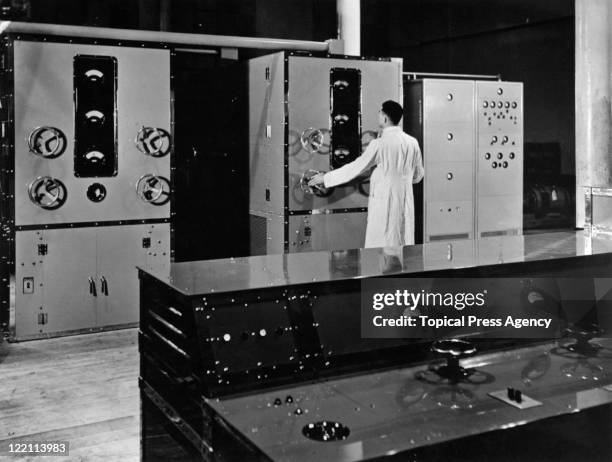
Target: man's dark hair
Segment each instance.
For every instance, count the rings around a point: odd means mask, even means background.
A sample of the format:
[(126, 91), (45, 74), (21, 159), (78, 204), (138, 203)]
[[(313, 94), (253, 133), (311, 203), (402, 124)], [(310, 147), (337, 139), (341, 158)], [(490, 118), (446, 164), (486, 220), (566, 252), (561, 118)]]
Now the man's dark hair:
[(403, 115), (403, 109), (401, 105), (396, 102), (391, 100), (386, 100), (382, 105), (382, 110), (389, 118), (391, 122), (395, 125), (399, 123)]

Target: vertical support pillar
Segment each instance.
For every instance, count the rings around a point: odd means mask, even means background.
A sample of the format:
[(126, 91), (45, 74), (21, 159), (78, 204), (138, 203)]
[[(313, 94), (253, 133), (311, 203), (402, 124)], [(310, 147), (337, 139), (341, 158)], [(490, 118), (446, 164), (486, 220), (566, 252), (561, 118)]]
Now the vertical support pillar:
[(159, 30), (159, 25), (160, 19), (159, 15), (160, 9), (159, 0), (139, 0), (138, 8), (139, 18), (139, 28), (147, 30)]
[(359, 56), (361, 52), (360, 48), (361, 40), (360, 0), (337, 0), (338, 32), (338, 38), (344, 41), (344, 53), (347, 55)]
[(575, 0), (575, 26), (576, 30), (575, 57), (576, 74), (575, 80), (576, 129), (576, 227), (583, 228), (585, 224), (585, 191), (591, 187), (612, 187), (612, 129), (611, 80), (612, 64), (611, 54), (612, 46), (612, 0)]
[(160, 0), (160, 14), (159, 31), (169, 31), (171, 24), (171, 4), (170, 0)]

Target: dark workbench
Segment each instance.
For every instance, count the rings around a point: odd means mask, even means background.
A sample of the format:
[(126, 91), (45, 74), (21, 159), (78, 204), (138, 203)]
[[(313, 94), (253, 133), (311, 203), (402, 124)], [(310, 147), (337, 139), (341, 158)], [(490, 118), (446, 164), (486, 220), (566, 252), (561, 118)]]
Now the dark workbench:
[[(592, 239), (579, 231), (418, 245), (394, 249), (369, 249), (266, 256), (172, 264), (166, 274), (150, 274), (140, 268), (141, 294), (140, 338), (144, 460), (155, 460), (160, 448), (175, 444), (185, 460), (277, 460), (282, 461), (394, 459), (417, 460), (609, 460), (612, 455), (612, 392), (603, 387), (612, 384), (612, 345), (608, 339), (596, 339), (596, 330), (581, 336), (586, 349), (574, 353), (568, 349), (579, 341), (576, 333), (558, 341), (519, 340), (477, 343), (478, 355), (463, 359), (460, 366), (476, 370), (469, 380), (423, 380), (423, 375), (440, 363), (429, 352), (431, 339), (373, 339), (361, 337), (359, 307), (362, 280), (387, 276), (397, 278), (446, 277), (583, 278), (609, 278), (612, 273), (612, 240)], [(304, 437), (305, 426), (324, 421), (337, 422), (350, 430), (347, 439), (323, 443)], [(513, 386), (543, 405), (522, 411), (487, 395)], [(597, 305), (593, 281), (584, 291), (586, 303)], [(528, 435), (529, 445), (519, 444), (524, 435)], [(599, 342), (601, 349), (590, 348), (591, 342)], [(518, 293), (508, 291), (512, 300)]]

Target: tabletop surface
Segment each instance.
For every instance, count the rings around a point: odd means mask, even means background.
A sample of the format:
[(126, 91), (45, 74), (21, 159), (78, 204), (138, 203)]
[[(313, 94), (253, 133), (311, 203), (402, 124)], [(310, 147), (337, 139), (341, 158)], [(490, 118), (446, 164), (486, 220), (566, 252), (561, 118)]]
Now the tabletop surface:
[[(230, 424), (273, 460), (294, 461), (326, 460), (347, 461), (374, 458), (495, 430), (510, 428), (542, 419), (576, 412), (599, 405), (612, 403), (611, 371), (612, 363), (612, 345), (601, 340), (603, 347), (595, 357), (586, 358), (571, 353), (558, 343), (541, 344), (514, 350), (486, 354), (463, 360), (462, 366), (476, 369), (469, 381), (452, 385), (441, 380), (425, 365), (378, 372), (274, 390), (260, 394), (226, 399), (212, 399), (207, 402)], [(347, 426), (350, 432), (346, 440), (327, 442), (313, 441), (302, 434), (304, 426), (319, 421), (333, 421)], [(542, 402), (539, 406), (521, 410), (489, 396), (489, 392), (506, 391), (508, 387), (520, 389), (525, 396)]]
[(174, 263), (163, 272), (155, 273), (143, 268), (138, 268), (187, 296), (191, 296), (321, 282), (391, 275), (420, 273), (424, 272), (566, 258), (612, 253), (612, 240), (590, 237), (582, 231), (569, 231), (518, 236), (489, 237), (476, 240), (463, 240), (390, 248), (377, 248), (285, 254)]

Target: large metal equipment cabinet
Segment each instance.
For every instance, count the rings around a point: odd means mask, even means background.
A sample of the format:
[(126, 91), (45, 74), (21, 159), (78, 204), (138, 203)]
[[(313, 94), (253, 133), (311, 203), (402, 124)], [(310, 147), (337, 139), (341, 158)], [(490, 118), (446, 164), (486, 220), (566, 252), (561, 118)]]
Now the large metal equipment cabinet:
[(405, 87), (405, 129), (418, 139), (422, 147), (425, 170), (422, 199), (422, 225), (418, 231), (423, 242), (457, 239), (470, 239), (498, 235), (516, 235), (522, 233), (523, 147), (523, 84), (518, 82), (441, 79), (409, 80)]
[(370, 141), (377, 136), (377, 117), (382, 101), (389, 100), (402, 101), (402, 60), (367, 59), (332, 56), (316, 56), (283, 52), (251, 59), (248, 64), (249, 83), (250, 206), (251, 255), (363, 247), (367, 213), (368, 191), (367, 179), (359, 179), (347, 185), (335, 188), (330, 195), (322, 197), (303, 191), (301, 184), (303, 174), (309, 170), (324, 171), (339, 167), (359, 156)]
[(2, 283), (0, 324), (8, 325), (10, 338), (21, 340), (133, 325), (138, 321), (138, 285), (136, 264), (159, 270), (170, 264), (171, 117), (170, 50), (124, 44), (107, 40), (102, 44), (67, 38), (8, 34), (2, 40), (2, 131), (0, 216), (2, 233), (1, 272)]

